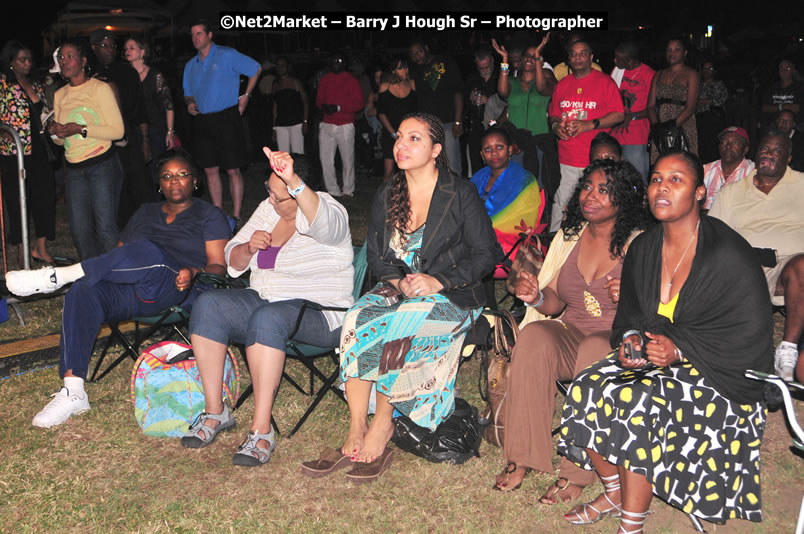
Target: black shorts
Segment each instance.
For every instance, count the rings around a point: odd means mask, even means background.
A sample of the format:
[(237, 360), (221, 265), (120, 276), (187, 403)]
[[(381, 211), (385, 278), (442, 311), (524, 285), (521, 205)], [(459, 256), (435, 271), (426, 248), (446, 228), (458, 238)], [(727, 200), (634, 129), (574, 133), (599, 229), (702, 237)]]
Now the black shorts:
[(242, 118), (236, 105), (218, 112), (206, 114), (201, 114), (195, 117), (194, 133), (195, 147), (195, 156), (199, 165), (204, 168), (219, 167), (224, 170), (237, 169), (248, 164)]

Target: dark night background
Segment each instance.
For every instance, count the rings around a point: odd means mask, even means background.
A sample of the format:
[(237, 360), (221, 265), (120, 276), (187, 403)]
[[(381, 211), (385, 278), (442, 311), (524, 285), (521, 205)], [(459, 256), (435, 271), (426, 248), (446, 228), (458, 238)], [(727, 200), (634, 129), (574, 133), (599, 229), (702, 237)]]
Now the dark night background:
[[(802, 10), (778, 3), (704, 3), (682, 6), (656, 2), (613, 2), (569, 1), (557, 3), (498, 0), (449, 0), (435, 3), (430, 0), (389, 0), (384, 2), (321, 0), (305, 5), (304, 13), (322, 12), (359, 13), (383, 11), (388, 14), (419, 12), (459, 15), (465, 12), (516, 13), (547, 15), (552, 11), (608, 13), (608, 30), (587, 33), (601, 67), (608, 73), (613, 65), (613, 49), (619, 41), (634, 40), (641, 46), (641, 59), (656, 69), (664, 67), (664, 49), (668, 37), (684, 37), (691, 45), (686, 63), (697, 68), (705, 58), (715, 60), (718, 78), (724, 80), (730, 92), (728, 113), (731, 124), (747, 126), (751, 132), (759, 102), (767, 87), (777, 80), (777, 65), (781, 58), (791, 59), (802, 70), (804, 66), (804, 35)], [(154, 64), (165, 74), (173, 90), (178, 94), (183, 66), (195, 52), (189, 39), (189, 27), (198, 17), (206, 17), (216, 26), (220, 11), (300, 12), (299, 1), (277, 0), (222, 1), (218, 0), (88, 0), (17, 6), (0, 21), (2, 42), (15, 37), (32, 48), (40, 70), (47, 69), (51, 51), (65, 37), (75, 35), (87, 36), (92, 30), (108, 25), (120, 36), (142, 32), (155, 44)], [(405, 53), (414, 31), (310, 31), (275, 32), (217, 32), (214, 38), (218, 43), (234, 47), (262, 62), (280, 54), (288, 56), (295, 65), (295, 74), (302, 80), (310, 79), (324, 64), (329, 51), (342, 48), (368, 66), (382, 64), (391, 55)], [(474, 69), (472, 51), (494, 37), (503, 42), (535, 43), (542, 36), (530, 31), (466, 31), (422, 32), (435, 52), (455, 56), (465, 76)], [(563, 60), (562, 33), (554, 33), (544, 55), (554, 65)], [(712, 37), (705, 37), (708, 24), (713, 27)], [(250, 107), (249, 114), (259, 113)]]

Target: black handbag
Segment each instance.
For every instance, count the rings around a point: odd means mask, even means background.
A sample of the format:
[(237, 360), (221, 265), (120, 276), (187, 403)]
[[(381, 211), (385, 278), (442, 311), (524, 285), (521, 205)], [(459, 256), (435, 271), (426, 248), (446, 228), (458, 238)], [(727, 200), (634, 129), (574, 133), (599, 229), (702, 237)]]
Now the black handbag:
[(394, 419), (394, 433), (391, 441), (400, 449), (419, 456), (431, 462), (438, 463), (444, 462), (456, 464), (462, 464), (473, 456), (480, 457), (478, 450), (483, 436), (484, 426), (479, 419), (477, 409), (461, 398), (455, 398), (455, 411), (433, 431), (417, 425), (408, 417), (403, 415)]
[(651, 139), (659, 154), (662, 154), (673, 149), (689, 151), (689, 145), (682, 129), (677, 126), (674, 119), (656, 124), (651, 127)]

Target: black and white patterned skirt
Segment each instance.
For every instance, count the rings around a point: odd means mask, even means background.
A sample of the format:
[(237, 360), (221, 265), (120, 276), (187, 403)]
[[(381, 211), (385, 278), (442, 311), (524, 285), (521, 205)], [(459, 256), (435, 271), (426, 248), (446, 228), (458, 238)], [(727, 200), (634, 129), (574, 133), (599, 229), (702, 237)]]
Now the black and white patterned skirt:
[(596, 451), (612, 464), (621, 465), (633, 472), (644, 475), (652, 484), (654, 494), (674, 506), (708, 521), (722, 523), (732, 518), (762, 521), (760, 485), (760, 443), (766, 420), (766, 410), (763, 403), (739, 404), (726, 399), (716, 391), (690, 362), (661, 368), (627, 370), (619, 365), (614, 354), (589, 367), (576, 377), (569, 391), (563, 410), (558, 452), (586, 469), (593, 469), (585, 448)]

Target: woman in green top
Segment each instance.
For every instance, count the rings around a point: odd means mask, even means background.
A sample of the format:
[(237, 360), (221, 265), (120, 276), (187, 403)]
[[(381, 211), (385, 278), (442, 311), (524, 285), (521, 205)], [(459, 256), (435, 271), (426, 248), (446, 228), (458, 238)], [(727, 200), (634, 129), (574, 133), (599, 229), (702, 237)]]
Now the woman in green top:
[(504, 47), (497, 44), (496, 40), (491, 40), (494, 48), (501, 57), (501, 68), (498, 83), (498, 94), (508, 101), (508, 120), (518, 128), (525, 128), (535, 135), (549, 132), (547, 121), (547, 107), (557, 82), (549, 64), (545, 64), (541, 52), (549, 40), (549, 32), (538, 46), (529, 46), (525, 49), (522, 59), (521, 71), (518, 77), (509, 80), (508, 71), (508, 53)]

